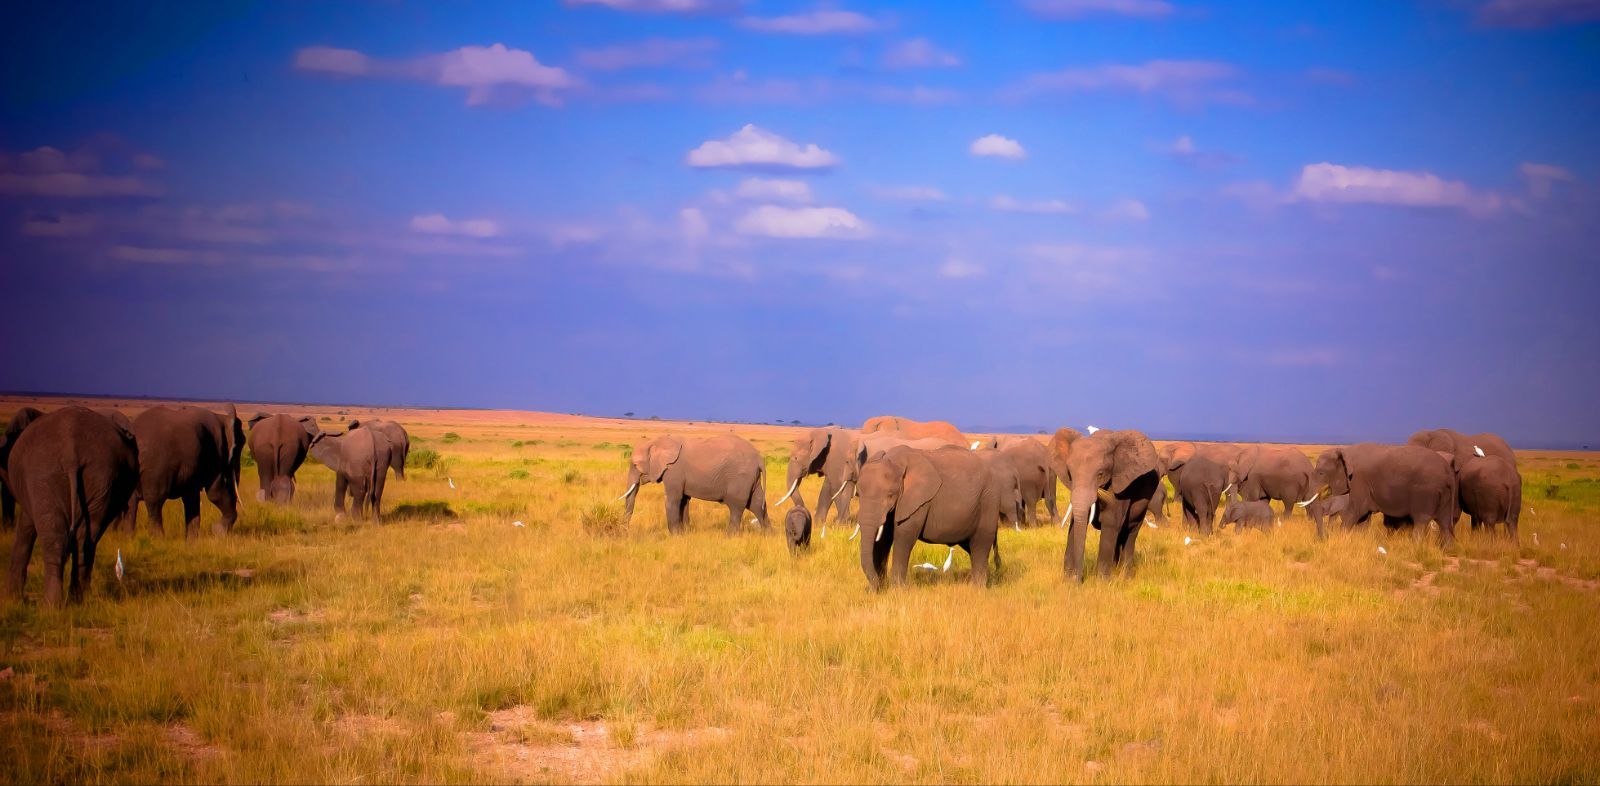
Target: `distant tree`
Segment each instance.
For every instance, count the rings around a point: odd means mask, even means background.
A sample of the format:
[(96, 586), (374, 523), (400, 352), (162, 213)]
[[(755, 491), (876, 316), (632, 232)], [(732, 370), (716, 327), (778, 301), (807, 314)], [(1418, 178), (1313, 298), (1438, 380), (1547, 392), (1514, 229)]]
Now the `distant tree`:
[(801, 421), (797, 420), (792, 420), (789, 422), (793, 425), (799, 425)]
[(631, 418), (635, 416), (635, 413), (630, 411), (631, 412), (626, 412), (624, 413), (624, 417)]
[(656, 421), (658, 421), (662, 419), (657, 415), (651, 415), (650, 417), (649, 415), (649, 420)]

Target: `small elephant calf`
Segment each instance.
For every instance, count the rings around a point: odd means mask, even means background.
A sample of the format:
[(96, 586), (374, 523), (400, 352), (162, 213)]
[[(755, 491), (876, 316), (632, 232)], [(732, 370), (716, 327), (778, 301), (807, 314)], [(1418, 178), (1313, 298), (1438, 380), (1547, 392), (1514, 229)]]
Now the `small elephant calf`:
[(811, 541), (812, 523), (812, 517), (808, 509), (796, 504), (785, 516), (785, 530), (786, 538), (791, 555), (797, 555), (800, 551), (809, 549)]
[(1272, 527), (1275, 514), (1267, 501), (1243, 501), (1236, 497), (1227, 503), (1224, 509), (1220, 526), (1235, 525), (1236, 529), (1243, 526), (1252, 526), (1268, 532)]
[(1337, 517), (1342, 524), (1344, 518), (1344, 514), (1349, 501), (1349, 494), (1337, 495), (1317, 498), (1304, 505), (1305, 512), (1313, 521), (1321, 532), (1327, 521)]

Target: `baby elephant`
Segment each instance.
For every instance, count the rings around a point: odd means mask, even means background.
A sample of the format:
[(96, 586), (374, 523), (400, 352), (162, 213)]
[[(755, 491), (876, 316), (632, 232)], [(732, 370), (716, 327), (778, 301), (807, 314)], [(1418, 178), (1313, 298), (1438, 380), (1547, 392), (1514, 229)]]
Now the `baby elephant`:
[(808, 550), (811, 542), (812, 522), (812, 516), (806, 508), (797, 504), (785, 516), (785, 532), (789, 550), (792, 556), (797, 556), (801, 551)]
[(1274, 520), (1274, 513), (1267, 501), (1243, 501), (1236, 496), (1224, 508), (1219, 527), (1234, 524), (1236, 529), (1245, 526), (1253, 526), (1265, 531), (1270, 531)]
[(1323, 531), (1326, 524), (1329, 520), (1337, 517), (1342, 524), (1344, 517), (1344, 513), (1349, 500), (1349, 494), (1338, 495), (1316, 498), (1303, 506), (1307, 514), (1317, 526), (1319, 533)]

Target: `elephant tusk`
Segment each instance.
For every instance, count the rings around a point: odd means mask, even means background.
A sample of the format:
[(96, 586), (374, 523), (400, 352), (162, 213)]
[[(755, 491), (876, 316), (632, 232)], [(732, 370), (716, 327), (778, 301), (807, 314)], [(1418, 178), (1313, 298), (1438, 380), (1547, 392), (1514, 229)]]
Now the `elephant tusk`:
[(949, 552), (943, 566), (942, 570), (946, 572), (949, 570), (953, 562), (954, 547), (953, 545), (949, 547)]
[(1319, 495), (1320, 497), (1320, 491), (1312, 496), (1313, 497), (1303, 502), (1299, 502), (1295, 503), (1297, 507), (1304, 508), (1316, 500)]
[(1114, 500), (1114, 496), (1108, 489), (1100, 488), (1096, 490), (1096, 495), (1099, 500), (1108, 502), (1109, 503)]
[(886, 528), (886, 525), (880, 524), (875, 537), (875, 542), (880, 542)]
[(860, 527), (859, 522), (855, 527), (851, 536), (846, 540), (853, 541), (859, 535)]
[(1226, 497), (1231, 489), (1232, 489), (1234, 484), (1230, 483), (1223, 489), (1222, 494), (1223, 497)]
[(638, 482), (634, 482), (624, 494), (618, 497), (615, 501), (620, 501), (626, 498), (635, 491), (638, 486)]
[(846, 488), (846, 484), (841, 484), (840, 488), (835, 493), (830, 499), (830, 503), (834, 501)]
[(1088, 519), (1091, 524), (1094, 522), (1096, 514), (1097, 505), (1097, 501), (1091, 504), (1091, 509), (1088, 516)]
[(1072, 508), (1072, 504), (1069, 500), (1064, 516), (1057, 528), (1063, 527), (1071, 516)]
[(790, 499), (798, 484), (800, 479), (798, 477), (791, 485), (787, 492), (774, 506), (780, 506)]

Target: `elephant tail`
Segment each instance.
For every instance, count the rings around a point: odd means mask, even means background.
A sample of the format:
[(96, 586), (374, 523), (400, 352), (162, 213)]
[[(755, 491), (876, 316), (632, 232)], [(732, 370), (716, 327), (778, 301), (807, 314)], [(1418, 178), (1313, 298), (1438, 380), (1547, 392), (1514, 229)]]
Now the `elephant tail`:
[(68, 472), (69, 492), (69, 516), (67, 522), (68, 544), (77, 542), (80, 527), (82, 527), (84, 537), (89, 537), (88, 505), (84, 490), (82, 474), (83, 470), (81, 466), (72, 469)]

